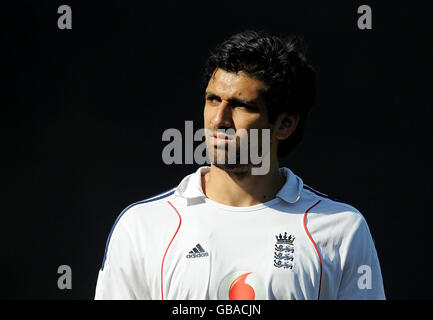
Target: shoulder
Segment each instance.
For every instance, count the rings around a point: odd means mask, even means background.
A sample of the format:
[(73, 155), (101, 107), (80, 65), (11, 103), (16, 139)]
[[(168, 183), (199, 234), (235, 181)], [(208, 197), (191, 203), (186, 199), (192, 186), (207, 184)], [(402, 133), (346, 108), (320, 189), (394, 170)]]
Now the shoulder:
[(357, 208), (352, 205), (327, 195), (309, 186), (304, 184), (302, 194), (302, 198), (306, 203), (306, 205), (311, 204), (312, 208), (307, 212), (309, 228), (314, 229), (318, 232), (333, 232), (330, 234), (344, 236), (355, 232), (360, 228), (364, 229), (365, 226), (368, 229), (367, 223), (364, 216)]
[(106, 244), (104, 254), (101, 270), (103, 270), (109, 251), (113, 253), (113, 250), (119, 254), (119, 252), (126, 251), (126, 248), (132, 249), (131, 242), (141, 243), (140, 239), (140, 234), (148, 234), (155, 230), (159, 230), (161, 228), (155, 228), (155, 225), (159, 224), (157, 219), (164, 219), (169, 208), (168, 200), (169, 202), (175, 191), (175, 187), (157, 195), (131, 204), (124, 209), (117, 217), (111, 228)]
[(175, 192), (176, 188), (173, 188), (168, 190), (151, 197), (133, 203), (124, 208), (117, 218), (113, 226), (113, 230), (118, 224), (135, 224), (138, 220), (142, 219), (151, 220), (156, 218), (164, 214), (170, 207), (167, 202), (172, 200)]
[(305, 184), (304, 183), (302, 193), (304, 201), (306, 200), (310, 202), (320, 203), (320, 208), (322, 208), (324, 214), (328, 214), (340, 212), (351, 212), (355, 216), (362, 217), (361, 213), (357, 208), (350, 204), (341, 200), (335, 198), (319, 191)]
[(363, 214), (355, 207), (347, 203), (334, 199), (307, 186), (304, 190), (304, 199), (308, 203), (303, 205), (317, 204), (308, 212), (304, 216), (304, 227), (309, 232), (323, 254), (323, 257), (334, 257), (337, 251), (341, 258), (343, 263), (348, 259), (356, 260), (365, 257), (370, 257), (373, 251), (374, 245), (374, 241), (367, 222)]

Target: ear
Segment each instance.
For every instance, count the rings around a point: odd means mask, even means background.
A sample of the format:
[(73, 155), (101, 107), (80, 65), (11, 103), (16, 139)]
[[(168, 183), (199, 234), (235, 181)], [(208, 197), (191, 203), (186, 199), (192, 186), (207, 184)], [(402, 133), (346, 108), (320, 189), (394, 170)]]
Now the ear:
[(275, 135), (278, 140), (282, 140), (286, 139), (295, 131), (297, 126), (299, 122), (299, 114), (297, 113), (290, 115), (285, 114), (287, 113), (283, 113), (278, 116), (276, 123), (275, 131)]

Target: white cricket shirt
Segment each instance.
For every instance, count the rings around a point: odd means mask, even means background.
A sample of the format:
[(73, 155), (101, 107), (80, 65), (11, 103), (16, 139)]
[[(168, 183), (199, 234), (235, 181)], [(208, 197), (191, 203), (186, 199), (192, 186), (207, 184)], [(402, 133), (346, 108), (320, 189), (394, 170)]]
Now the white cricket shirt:
[(280, 168), (286, 177), (286, 182), (274, 199), (264, 203), (248, 207), (232, 207), (212, 201), (204, 195), (201, 185), (201, 175), (208, 171), (210, 167), (201, 167), (194, 173), (185, 177), (177, 187), (158, 196), (132, 204), (119, 215), (108, 237), (102, 266), (98, 276), (95, 299), (230, 299), (234, 300), (299, 299), (385, 299), (382, 277), (376, 250), (367, 224), (361, 213), (352, 206), (335, 201), (305, 185), (301, 179), (286, 168)]

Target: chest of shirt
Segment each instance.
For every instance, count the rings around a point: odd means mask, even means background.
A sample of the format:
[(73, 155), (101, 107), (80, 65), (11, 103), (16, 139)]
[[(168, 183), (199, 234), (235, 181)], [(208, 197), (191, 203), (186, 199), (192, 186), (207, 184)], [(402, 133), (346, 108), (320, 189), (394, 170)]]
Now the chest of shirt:
[(165, 299), (308, 299), (314, 299), (317, 294), (320, 274), (320, 262), (314, 246), (305, 231), (302, 214), (283, 212), (269, 209), (252, 212), (229, 212), (214, 210), (206, 212), (198, 210), (183, 211), (179, 228), (164, 253), (163, 260), (160, 264), (156, 263), (159, 259), (154, 259), (154, 263), (148, 265), (149, 282), (154, 284), (150, 289), (155, 298), (161, 295), (161, 285)]

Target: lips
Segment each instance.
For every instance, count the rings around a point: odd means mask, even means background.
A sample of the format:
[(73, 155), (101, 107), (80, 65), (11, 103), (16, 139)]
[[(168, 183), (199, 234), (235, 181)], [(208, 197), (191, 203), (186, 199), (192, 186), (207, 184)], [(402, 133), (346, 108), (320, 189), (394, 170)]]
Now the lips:
[(234, 138), (221, 133), (214, 133), (213, 137), (212, 138), (212, 143), (217, 146), (225, 145), (235, 140), (234, 139)]

